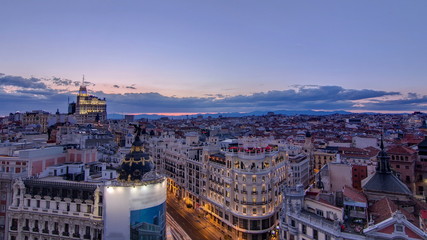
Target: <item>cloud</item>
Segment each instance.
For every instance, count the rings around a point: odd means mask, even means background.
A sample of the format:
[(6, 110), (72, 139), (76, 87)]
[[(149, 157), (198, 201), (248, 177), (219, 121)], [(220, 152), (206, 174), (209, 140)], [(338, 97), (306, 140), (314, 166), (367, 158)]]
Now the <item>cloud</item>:
[(53, 79), (47, 79), (47, 80), (52, 82), (54, 85), (59, 86), (79, 86), (80, 84), (80, 82), (78, 81), (74, 81), (67, 79), (63, 79), (56, 77), (51, 78)]
[(23, 94), (29, 94), (35, 96), (46, 96), (44, 97), (55, 95), (53, 94), (58, 94), (57, 91), (50, 89), (37, 89), (33, 90), (29, 89), (25, 89), (23, 90), (18, 90), (15, 92)]
[(133, 84), (129, 86), (124, 87), (128, 89), (133, 89), (133, 90), (137, 88), (133, 85), (135, 84)]
[(25, 78), (18, 76), (12, 76), (3, 74), (1, 75), (0, 76), (0, 86), (10, 86), (26, 88), (46, 88), (46, 86), (40, 79), (31, 77), (32, 78)]
[[(360, 105), (355, 105), (355, 101), (360, 100), (367, 100), (380, 97), (389, 96), (398, 96), (398, 92), (379, 91), (366, 89), (359, 90), (351, 89), (347, 89), (337, 86), (299, 86), (298, 88), (279, 91), (277, 90), (266, 92), (261, 92), (248, 95), (226, 96), (218, 94), (204, 95), (207, 97), (189, 97), (181, 98), (173, 96), (171, 97), (165, 96), (158, 93), (138, 93), (116, 94), (107, 94), (100, 92), (95, 94), (106, 98), (109, 103), (109, 109), (118, 112), (123, 112), (125, 108), (130, 112), (196, 112), (219, 111), (224, 112), (228, 111), (285, 110), (345, 110), (360, 109)], [(375, 104), (380, 104), (380, 101)]]
[[(383, 91), (368, 89), (347, 89), (340, 86), (332, 86), (302, 85), (283, 90), (273, 90), (266, 92), (258, 92), (253, 94), (232, 96), (220, 94), (209, 94), (202, 97), (188, 97), (166, 96), (156, 92), (142, 93), (110, 94), (102, 92), (92, 92), (93, 95), (107, 99), (108, 113), (155, 112), (238, 112), (263, 111), (292, 110), (327, 110), (404, 111), (427, 111), (427, 97), (414, 93), (403, 94), (393, 91)], [(76, 97), (71, 90), (57, 89), (44, 83), (39, 78), (25, 78), (0, 74), (0, 101), (2, 105), (0, 114), (4, 115), (10, 112), (40, 109), (53, 112), (58, 108), (63, 112), (67, 112), (67, 100), (75, 101)], [(70, 80), (52, 77), (51, 82), (56, 86), (74, 86), (77, 82)], [(122, 88), (135, 89), (134, 84)], [(115, 89), (120, 85), (114, 85)]]
[(114, 88), (120, 88), (120, 86), (118, 85), (113, 85)]

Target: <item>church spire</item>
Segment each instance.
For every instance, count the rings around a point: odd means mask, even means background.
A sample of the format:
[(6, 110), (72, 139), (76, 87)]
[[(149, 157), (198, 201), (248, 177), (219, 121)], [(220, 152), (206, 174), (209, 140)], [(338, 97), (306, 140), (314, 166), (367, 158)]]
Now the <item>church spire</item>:
[(378, 160), (378, 164), (376, 170), (379, 173), (391, 173), (391, 169), (389, 161), (390, 157), (388, 155), (385, 151), (383, 137), (383, 135), (381, 135), (381, 143), (380, 145), (381, 151), (379, 152), (377, 160)]
[(318, 174), (318, 180), (316, 184), (316, 186), (319, 190), (320, 189), (324, 190), (324, 185), (322, 181), (321, 175), (321, 171), (319, 171)]

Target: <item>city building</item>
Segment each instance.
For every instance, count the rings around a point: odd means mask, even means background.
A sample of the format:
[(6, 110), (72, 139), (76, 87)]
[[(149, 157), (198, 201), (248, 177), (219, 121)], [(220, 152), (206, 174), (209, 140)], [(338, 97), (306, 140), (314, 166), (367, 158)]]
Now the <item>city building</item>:
[(140, 138), (141, 134), (141, 128), (136, 126), (136, 135), (130, 151), (123, 159), (117, 171), (118, 175), (117, 179), (110, 182), (103, 186), (104, 198), (104, 231), (105, 239), (112, 240), (138, 240), (142, 239), (153, 240), (165, 240), (166, 236), (166, 182), (165, 178), (157, 174), (154, 170), (154, 165), (150, 156), (145, 150), (142, 142)]
[(23, 114), (22, 121), (24, 127), (27, 127), (28, 130), (35, 130), (36, 132), (45, 133), (47, 132), (48, 124), (48, 119), (50, 115), (49, 112), (47, 112), (40, 110), (35, 110), (31, 112), (27, 112)]
[[(38, 176), (51, 166), (66, 163), (66, 162), (71, 163), (80, 162), (87, 163), (96, 161), (97, 157), (97, 153), (96, 149), (83, 149), (67, 148), (63, 146), (56, 146), (41, 148), (20, 149), (25, 145), (10, 145), (2, 148), (3, 152), (0, 156), (0, 230), (0, 239), (3, 240), (6, 235), (6, 230), (8, 229), (7, 210), (12, 201), (12, 185), (14, 180), (20, 178), (24, 179)], [(34, 146), (29, 142), (28, 147)]]
[(414, 186), (415, 178), (415, 164), (417, 160), (417, 152), (411, 148), (404, 146), (397, 145), (399, 146), (394, 146), (387, 149), (387, 153), (390, 157), (390, 163), (391, 167), (397, 174), (397, 175), (402, 182), (406, 184), (409, 189), (413, 192), (415, 192)]
[(366, 178), (362, 182), (362, 188), (364, 192), (367, 196), (369, 201), (372, 202), (377, 201), (381, 199), (385, 196), (393, 200), (405, 201), (412, 196), (412, 192), (410, 190), (392, 171), (390, 163), (390, 156), (385, 152), (384, 145), (383, 141), (381, 139), (381, 150), (378, 156), (378, 164), (376, 168), (376, 172), (372, 175)]
[(83, 79), (82, 85), (80, 86), (79, 91), (77, 97), (76, 107), (77, 121), (79, 124), (90, 123), (104, 122), (107, 118), (107, 109), (106, 98), (102, 99), (92, 95), (88, 95), (88, 91)]
[[(165, 131), (159, 136), (152, 136), (149, 141), (149, 147), (157, 169), (167, 176), (169, 196), (183, 202), (183, 207), (194, 208), (199, 215), (206, 218), (208, 222), (222, 231), (223, 239), (244, 239), (251, 240), (268, 238), (277, 225), (278, 221), (277, 214), (280, 208), (282, 198), (280, 188), (285, 183), (289, 184), (292, 178), (288, 155), (286, 150), (268, 142), (276, 142), (266, 139), (253, 137), (245, 138), (219, 140), (218, 136), (196, 133), (191, 130), (179, 135), (171, 131)], [(306, 166), (301, 168), (304, 178), (308, 180), (308, 159), (301, 157)], [(302, 161), (295, 161), (296, 166)]]
[(353, 165), (351, 166), (352, 170), (352, 187), (356, 189), (361, 190), (362, 188), (362, 180), (368, 177), (368, 167), (365, 165)]
[(303, 184), (304, 187), (307, 187), (309, 185), (310, 177), (309, 166), (310, 160), (308, 156), (302, 153), (300, 153), (296, 155), (288, 155), (289, 165), (290, 170), (291, 174), (291, 183), (292, 185)]
[[(80, 162), (60, 163), (46, 167), (35, 177), (20, 178), (13, 180), (6, 220), (4, 225), (7, 230), (5, 236), (7, 240), (65, 239), (118, 240), (130, 239), (135, 240), (143, 239), (156, 240), (166, 240), (166, 179), (153, 171), (153, 164), (149, 155), (145, 151), (138, 131), (130, 151), (123, 159), (118, 169), (111, 168), (106, 163), (94, 162), (85, 163), (85, 160), (74, 151), (69, 152), (70, 158)], [(6, 190), (2, 184), (2, 192)]]
[(281, 214), (279, 228), (281, 240), (298, 240), (302, 239), (319, 240), (337, 240), (341, 239), (356, 240), (395, 239), (427, 239), (427, 233), (421, 230), (413, 220), (414, 216), (396, 205), (389, 198), (384, 198), (368, 208), (367, 200), (362, 193), (347, 186), (344, 190), (344, 200), (342, 204), (333, 199), (327, 197), (323, 193), (305, 191), (302, 185), (284, 188), (284, 203)]
[(298, 186), (284, 188), (284, 202), (279, 225), (281, 240), (319, 239), (326, 240), (344, 239), (355, 240), (362, 239), (360, 233), (354, 233), (342, 231), (344, 219), (344, 209), (316, 197), (318, 195), (306, 195), (303, 185), (296, 185)]
[[(224, 230), (226, 239), (241, 239), (256, 240), (267, 239), (278, 224), (278, 212), (282, 204), (282, 198), (281, 187), (290, 180), (289, 171), (290, 173), (289, 164), (285, 151), (281, 151), (277, 146), (271, 145), (253, 145), (254, 142), (243, 142), (238, 145), (231, 145), (217, 152), (209, 151), (204, 151), (203, 158), (203, 171), (206, 176), (206, 187), (203, 188), (202, 209), (207, 213), (208, 217), (215, 225)], [(308, 160), (306, 168), (308, 169)]]
[(61, 177), (51, 177), (42, 179), (34, 179), (16, 180), (13, 185), (13, 195), (11, 204), (8, 210), (8, 240), (63, 239), (90, 239), (101, 240), (103, 228), (102, 209), (102, 195), (100, 189), (96, 184), (90, 183), (77, 182), (65, 180)]
[(424, 201), (427, 201), (427, 181), (425, 181), (427, 178), (427, 120), (426, 120), (420, 129), (424, 135), (424, 139), (418, 144), (418, 158), (415, 163), (415, 187), (414, 185), (415, 191), (415, 196)]
[(314, 172), (318, 172), (323, 166), (330, 162), (334, 162), (336, 160), (338, 152), (338, 150), (339, 149), (330, 147), (331, 148), (321, 149), (317, 149), (314, 151), (312, 160), (311, 166), (313, 166), (313, 170)]

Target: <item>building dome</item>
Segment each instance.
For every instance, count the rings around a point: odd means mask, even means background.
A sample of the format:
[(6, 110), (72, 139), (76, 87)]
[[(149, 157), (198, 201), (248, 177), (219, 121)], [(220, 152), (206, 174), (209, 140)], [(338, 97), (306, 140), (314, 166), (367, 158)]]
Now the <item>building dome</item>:
[(137, 134), (136, 135), (135, 140), (132, 144), (130, 152), (125, 156), (119, 169), (117, 170), (119, 175), (118, 180), (122, 182), (140, 182), (145, 174), (149, 172), (153, 169), (153, 164), (148, 153), (146, 153), (144, 148), (143, 143), (140, 138), (141, 130), (140, 126), (135, 126)]
[(394, 175), (389, 162), (390, 157), (389, 157), (384, 148), (384, 144), (381, 136), (381, 150), (378, 155), (378, 165), (374, 174), (364, 180), (363, 188), (365, 192), (374, 192), (384, 194), (394, 194), (405, 195), (409, 196), (413, 194), (406, 185), (395, 175)]

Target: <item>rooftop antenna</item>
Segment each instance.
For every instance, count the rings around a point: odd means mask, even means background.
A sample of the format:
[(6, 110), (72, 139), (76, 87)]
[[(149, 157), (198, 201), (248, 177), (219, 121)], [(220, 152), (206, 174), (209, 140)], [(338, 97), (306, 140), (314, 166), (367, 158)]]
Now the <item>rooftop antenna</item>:
[(84, 86), (85, 76), (83, 73), (82, 84), (82, 86)]

